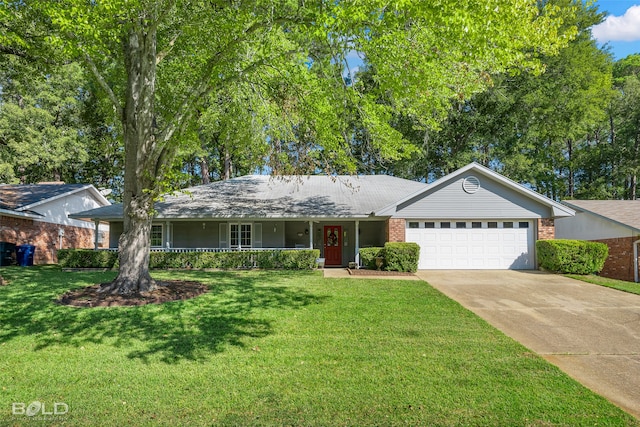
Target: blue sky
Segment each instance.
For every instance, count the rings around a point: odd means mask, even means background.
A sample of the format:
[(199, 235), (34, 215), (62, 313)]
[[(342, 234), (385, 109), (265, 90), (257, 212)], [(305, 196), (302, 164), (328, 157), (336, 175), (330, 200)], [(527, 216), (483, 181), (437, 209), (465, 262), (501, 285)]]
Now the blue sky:
[(592, 32), (594, 37), (598, 42), (599, 47), (606, 44), (610, 47), (615, 59), (621, 59), (633, 53), (640, 53), (640, 0), (597, 0), (596, 3), (600, 11), (607, 11), (608, 15), (605, 22), (593, 28)]

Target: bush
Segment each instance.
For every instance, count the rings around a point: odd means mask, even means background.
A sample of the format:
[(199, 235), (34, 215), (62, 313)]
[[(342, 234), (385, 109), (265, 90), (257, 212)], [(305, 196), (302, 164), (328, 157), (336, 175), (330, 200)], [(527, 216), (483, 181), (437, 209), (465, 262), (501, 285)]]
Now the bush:
[(383, 257), (384, 252), (384, 248), (380, 247), (370, 247), (368, 248), (360, 248), (359, 252), (361, 264), (365, 267), (371, 269), (377, 269), (376, 262), (376, 257)]
[[(269, 250), (267, 251), (237, 251), (216, 253), (212, 252), (151, 252), (149, 264), (150, 269), (165, 269), (172, 268), (177, 269), (194, 268), (198, 269), (213, 268), (225, 269), (248, 268), (283, 269), (313, 269), (317, 267), (316, 261), (320, 254), (320, 250)], [(58, 264), (64, 268), (117, 268), (118, 254), (114, 251), (97, 251), (85, 249), (65, 249), (58, 251)]]
[(553, 272), (579, 274), (593, 274), (601, 271), (608, 256), (608, 249), (607, 245), (603, 243), (578, 240), (567, 240), (559, 239), (557, 240), (541, 240), (536, 242), (536, 246), (540, 267)]
[(410, 242), (389, 242), (384, 245), (385, 270), (389, 271), (408, 272), (416, 272), (418, 267), (418, 263), (420, 252), (420, 248), (418, 244)]
[(118, 256), (117, 252), (107, 251), (98, 251), (86, 249), (61, 249), (57, 251), (58, 262), (61, 267), (68, 268), (113, 268), (117, 267), (118, 261)]

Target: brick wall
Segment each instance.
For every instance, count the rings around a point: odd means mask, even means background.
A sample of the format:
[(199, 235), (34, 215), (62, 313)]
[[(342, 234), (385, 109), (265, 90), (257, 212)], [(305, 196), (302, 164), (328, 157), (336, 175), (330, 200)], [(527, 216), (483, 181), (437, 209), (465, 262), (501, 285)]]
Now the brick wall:
[(405, 234), (406, 220), (397, 218), (389, 218), (386, 222), (386, 232), (387, 230), (386, 241), (389, 242), (405, 242)]
[[(62, 248), (94, 248), (94, 232), (92, 229), (61, 225), (42, 222), (29, 219), (0, 216), (0, 241), (14, 243), (18, 245), (25, 244), (32, 244), (36, 246), (36, 250), (34, 256), (34, 264), (40, 264), (57, 263), (56, 251), (60, 246), (59, 230), (64, 229), (64, 235), (62, 238)], [(104, 237), (101, 247), (108, 247), (108, 233)]]
[(609, 247), (609, 255), (606, 261), (603, 269), (600, 274), (602, 276), (620, 280), (635, 281), (634, 274), (633, 243), (638, 237), (627, 237), (625, 238), (602, 239), (596, 241), (604, 243)]
[(538, 220), (538, 233), (537, 240), (551, 240), (555, 239), (555, 228), (554, 219), (550, 218), (543, 218)]

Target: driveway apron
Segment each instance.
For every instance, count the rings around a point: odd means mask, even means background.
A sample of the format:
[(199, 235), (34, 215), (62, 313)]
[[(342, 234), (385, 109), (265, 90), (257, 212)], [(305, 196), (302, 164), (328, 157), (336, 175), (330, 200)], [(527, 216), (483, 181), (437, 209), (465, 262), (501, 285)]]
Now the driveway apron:
[(534, 271), (423, 270), (418, 272), (418, 276), (446, 295), (473, 312), (495, 327), (537, 353), (587, 387), (600, 394), (640, 419), (640, 295), (631, 294), (555, 275)]

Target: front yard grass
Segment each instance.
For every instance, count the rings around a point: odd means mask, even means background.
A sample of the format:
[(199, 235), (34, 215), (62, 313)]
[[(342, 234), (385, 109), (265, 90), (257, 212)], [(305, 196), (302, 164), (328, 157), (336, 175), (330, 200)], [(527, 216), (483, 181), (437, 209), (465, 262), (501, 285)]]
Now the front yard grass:
[[(174, 426), (260, 425), (350, 426), (433, 425), (458, 426), (640, 425), (635, 419), (588, 389), (421, 281), (323, 279), (319, 272), (155, 272), (156, 277), (204, 281), (211, 291), (193, 300), (137, 307), (82, 309), (56, 305), (52, 300), (67, 290), (113, 279), (114, 273), (65, 273), (54, 267), (0, 268), (9, 285), (0, 288), (0, 425), (32, 425), (31, 421), (43, 417), (45, 425), (86, 426), (159, 425)], [(13, 415), (14, 404), (43, 402), (48, 413), (56, 402), (68, 404), (69, 412), (62, 415)]]
[(630, 293), (636, 294), (640, 295), (640, 284), (632, 282), (625, 281), (613, 279), (592, 275), (588, 275), (566, 274), (566, 276), (575, 279), (590, 283), (615, 289)]

